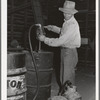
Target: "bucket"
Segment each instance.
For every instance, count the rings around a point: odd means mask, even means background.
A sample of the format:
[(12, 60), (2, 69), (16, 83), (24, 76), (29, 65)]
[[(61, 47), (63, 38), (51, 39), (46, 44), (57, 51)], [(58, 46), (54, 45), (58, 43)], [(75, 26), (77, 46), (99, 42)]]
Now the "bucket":
[[(52, 69), (53, 63), (53, 53), (51, 52), (43, 52), (45, 51), (37, 52), (39, 53), (33, 51), (34, 57), (35, 57), (36, 65), (37, 65), (39, 74), (38, 73), (39, 77), (39, 90), (36, 100), (46, 100), (50, 97), (51, 89), (51, 83), (52, 75), (53, 67)], [(27, 84), (27, 99), (29, 100), (33, 100), (33, 98), (34, 98), (37, 87), (37, 82), (36, 73), (34, 68), (34, 64), (33, 64), (31, 56), (29, 52), (27, 51), (25, 51), (26, 55), (26, 64), (27, 72), (26, 76)]]
[(26, 77), (25, 73), (26, 75), (25, 60), (25, 54), (21, 52), (8, 52), (7, 57), (7, 100), (26, 100), (26, 89), (27, 91), (26, 84)]

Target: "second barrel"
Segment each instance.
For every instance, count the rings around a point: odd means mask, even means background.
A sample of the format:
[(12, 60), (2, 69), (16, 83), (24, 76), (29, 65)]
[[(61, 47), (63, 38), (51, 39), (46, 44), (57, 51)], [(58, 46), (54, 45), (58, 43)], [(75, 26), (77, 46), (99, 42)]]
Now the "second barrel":
[[(36, 99), (37, 100), (46, 100), (50, 97), (51, 89), (51, 82), (52, 76), (53, 66), (52, 68), (53, 64), (53, 53), (51, 52), (43, 52), (45, 51), (35, 52), (33, 50), (33, 54), (35, 59), (36, 65), (38, 69), (39, 85), (39, 90), (38, 95)], [(26, 65), (27, 71), (26, 75), (27, 85), (27, 99), (29, 100), (33, 100), (33, 98), (34, 98), (37, 87), (37, 81), (36, 72), (34, 68), (34, 66), (31, 55), (30, 54), (28, 51), (24, 51), (26, 54)]]

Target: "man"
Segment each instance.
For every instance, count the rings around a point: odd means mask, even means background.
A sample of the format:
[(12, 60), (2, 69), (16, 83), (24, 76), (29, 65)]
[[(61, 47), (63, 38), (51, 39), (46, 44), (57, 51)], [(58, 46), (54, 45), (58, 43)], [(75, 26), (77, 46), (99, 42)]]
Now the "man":
[(75, 8), (75, 2), (66, 0), (64, 3), (63, 8), (59, 8), (60, 11), (63, 12), (64, 18), (64, 22), (62, 26), (62, 28), (60, 28), (56, 26), (52, 25), (44, 26), (44, 28), (49, 29), (47, 30), (55, 32), (59, 34), (60, 34), (59, 38), (49, 38), (43, 35), (40, 35), (38, 36), (39, 40), (50, 46), (55, 47), (61, 47), (61, 65), (60, 76), (60, 80), (62, 85), (68, 80), (70, 80), (74, 85), (75, 79), (75, 69), (74, 69), (78, 61), (78, 57), (76, 48), (79, 48), (81, 44), (81, 39), (80, 35), (79, 26), (75, 18), (74, 19), (74, 14), (78, 12)]

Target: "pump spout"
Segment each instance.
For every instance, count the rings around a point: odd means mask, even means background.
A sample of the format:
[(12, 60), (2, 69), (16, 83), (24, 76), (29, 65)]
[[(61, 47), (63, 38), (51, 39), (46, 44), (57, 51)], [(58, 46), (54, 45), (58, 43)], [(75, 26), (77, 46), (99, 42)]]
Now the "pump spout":
[[(44, 29), (41, 25), (42, 24), (35, 24), (37, 27), (36, 31), (37, 39), (40, 34), (45, 34)], [(39, 41), (39, 47), (38, 51), (41, 51), (41, 41)]]

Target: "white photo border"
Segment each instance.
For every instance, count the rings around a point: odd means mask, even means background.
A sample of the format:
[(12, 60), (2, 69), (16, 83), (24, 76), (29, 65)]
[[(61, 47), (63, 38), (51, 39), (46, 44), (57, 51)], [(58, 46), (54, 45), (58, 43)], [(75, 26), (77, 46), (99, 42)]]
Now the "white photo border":
[(7, 0), (1, 0), (1, 100), (7, 100)]

